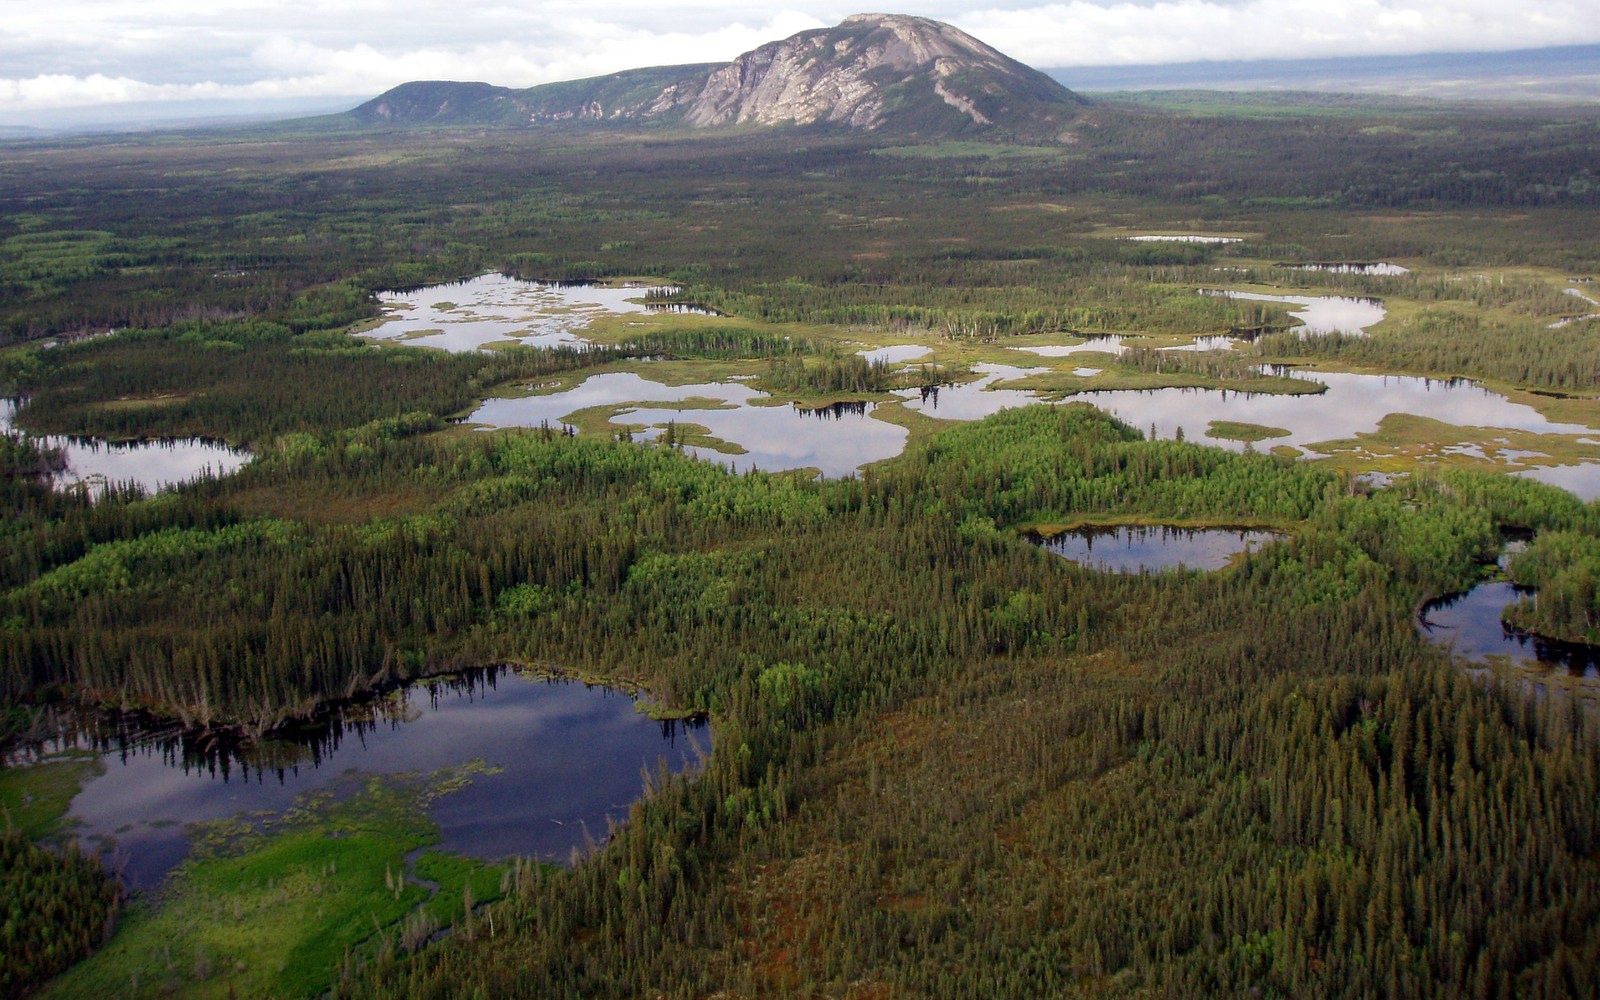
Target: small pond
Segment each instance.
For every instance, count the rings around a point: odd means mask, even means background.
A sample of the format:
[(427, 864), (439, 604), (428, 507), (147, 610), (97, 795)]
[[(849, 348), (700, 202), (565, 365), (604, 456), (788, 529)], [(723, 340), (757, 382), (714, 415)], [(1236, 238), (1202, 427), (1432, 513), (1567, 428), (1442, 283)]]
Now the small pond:
[(907, 362), (924, 357), (931, 353), (931, 348), (920, 345), (895, 345), (859, 351), (858, 354), (870, 362), (890, 365)]
[(1282, 537), (1271, 532), (1239, 529), (1194, 529), (1159, 525), (1083, 528), (1047, 537), (1034, 534), (1026, 536), (1045, 550), (1081, 565), (1105, 572), (1135, 573), (1179, 569), (1211, 571), (1226, 567), (1236, 557)]
[(1451, 649), (1457, 655), (1479, 663), (1501, 657), (1518, 667), (1562, 670), (1574, 676), (1600, 677), (1600, 650), (1549, 641), (1515, 633), (1504, 626), (1501, 615), (1506, 607), (1534, 592), (1503, 580), (1481, 584), (1464, 593), (1447, 595), (1424, 604), (1418, 617), (1418, 628), (1427, 638)]
[[(64, 464), (49, 477), (56, 488), (63, 489), (81, 485), (95, 495), (103, 493), (108, 486), (132, 483), (152, 492), (194, 480), (209, 474), (219, 476), (235, 471), (254, 457), (247, 451), (232, 448), (221, 442), (197, 438), (123, 442), (108, 442), (97, 438), (73, 436), (39, 436), (33, 438), (43, 449), (59, 451)], [(17, 433), (12, 419), (19, 405), (16, 400), (0, 400), (0, 434)]]
[(1213, 290), (1201, 290), (1201, 295), (1218, 296), (1242, 300), (1284, 303), (1299, 306), (1289, 313), (1301, 323), (1291, 331), (1303, 337), (1335, 333), (1351, 336), (1366, 336), (1367, 328), (1381, 321), (1387, 313), (1381, 301), (1375, 299), (1341, 296), (1301, 296)]
[(709, 311), (681, 305), (652, 305), (645, 301), (646, 286), (612, 287), (587, 284), (562, 284), (528, 281), (491, 273), (461, 282), (431, 286), (410, 291), (379, 293), (387, 318), (361, 336), (459, 352), (479, 350), (492, 343), (514, 343), (535, 347), (585, 346), (587, 342), (578, 333), (599, 316), (620, 314), (641, 314), (659, 311), (688, 312), (710, 315)]
[(674, 772), (693, 766), (711, 746), (704, 722), (657, 722), (636, 710), (633, 698), (604, 688), (530, 677), (499, 667), (399, 688), (373, 704), (338, 708), (323, 718), (254, 744), (122, 718), (82, 720), (75, 731), (8, 765), (77, 748), (100, 750), (103, 773), (87, 781), (70, 806), (69, 819), (82, 841), (100, 845), (134, 888), (152, 888), (189, 850), (185, 824), (229, 818), (242, 813), (281, 813), (301, 794), (318, 789), (354, 789), (361, 775), (432, 772), (480, 759), (499, 771), (475, 776), (469, 786), (436, 799), (428, 812), (441, 828), (444, 850), (487, 859), (517, 856), (564, 862), (591, 838), (603, 842), (609, 816), (620, 821), (643, 788), (642, 772), (664, 764)]
[[(1579, 322), (1600, 319), (1600, 313), (1590, 313), (1581, 315), (1562, 318), (1547, 325), (1551, 329), (1559, 329)], [(1600, 306), (1600, 301), (1590, 296), (1578, 288), (1568, 288), (1563, 291), (1568, 295), (1575, 297), (1593, 306)]]
[(1099, 336), (1089, 336), (1082, 343), (1065, 345), (1016, 346), (1011, 349), (1046, 357), (1063, 357), (1078, 353), (1093, 352), (1112, 354), (1120, 354), (1127, 350), (1126, 340), (1131, 339), (1122, 335), (1103, 335)]
[(1410, 269), (1392, 263), (1382, 262), (1372, 262), (1368, 263), (1318, 263), (1295, 265), (1283, 265), (1291, 269), (1331, 273), (1377, 276), (1400, 276), (1410, 273)]
[(1138, 235), (1125, 238), (1134, 242), (1170, 242), (1204, 244), (1230, 244), (1242, 242), (1242, 238), (1208, 235)]

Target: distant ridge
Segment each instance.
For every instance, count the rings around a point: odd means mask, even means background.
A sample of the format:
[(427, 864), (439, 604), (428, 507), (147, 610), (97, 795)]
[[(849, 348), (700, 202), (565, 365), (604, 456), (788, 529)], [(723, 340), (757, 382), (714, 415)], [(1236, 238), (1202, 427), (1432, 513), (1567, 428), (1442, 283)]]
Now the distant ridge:
[(929, 19), (891, 14), (858, 14), (833, 27), (808, 31), (755, 48), (729, 63), (638, 69), (596, 78), (517, 90), (480, 83), (432, 81), (403, 84), (350, 112), (367, 123), (409, 126), (452, 124), (528, 126), (568, 123), (655, 125), (700, 128), (743, 126), (822, 126), (946, 136), (986, 133), (1057, 138), (1085, 102), (1065, 86), (949, 25)]
[(1199, 89), (1242, 90), (1247, 91), (1282, 90), (1361, 94), (1379, 94), (1453, 100), (1589, 102), (1600, 101), (1600, 44), (1489, 52), (1436, 53), (1392, 56), (1350, 56), (1318, 58), (1196, 62), (1159, 65), (1100, 66), (1044, 69), (1054, 78), (1085, 92)]

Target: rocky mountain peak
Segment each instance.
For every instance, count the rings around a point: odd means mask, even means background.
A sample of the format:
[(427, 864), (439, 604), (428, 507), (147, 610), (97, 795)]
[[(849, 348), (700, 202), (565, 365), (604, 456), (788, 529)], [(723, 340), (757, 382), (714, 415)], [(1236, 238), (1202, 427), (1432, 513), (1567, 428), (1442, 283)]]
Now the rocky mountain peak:
[(658, 67), (513, 92), (497, 88), (443, 95), (431, 84), (422, 101), (400, 88), (356, 110), (358, 115), (395, 125), (414, 117), (433, 122), (452, 116), (479, 122), (491, 119), (527, 124), (593, 122), (674, 124), (698, 128), (759, 125), (827, 125), (866, 130), (890, 129), (929, 136), (995, 131), (1017, 135), (1056, 136), (1083, 101), (1060, 84), (946, 23), (907, 15), (870, 13), (853, 15), (833, 27), (807, 31), (757, 47), (726, 64), (692, 67)]

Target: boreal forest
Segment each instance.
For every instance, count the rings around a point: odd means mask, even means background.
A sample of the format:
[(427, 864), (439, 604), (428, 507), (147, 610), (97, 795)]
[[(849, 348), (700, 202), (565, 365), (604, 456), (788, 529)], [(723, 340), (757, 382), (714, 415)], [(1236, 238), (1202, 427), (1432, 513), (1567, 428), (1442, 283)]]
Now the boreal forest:
[[(216, 129), (0, 144), (0, 808), (0, 990), (44, 997), (1595, 997), (1600, 980), (1600, 114), (1592, 107), (1104, 95), (1083, 105), (1072, 142), (802, 128), (388, 126), (342, 117)], [(649, 744), (592, 812), (533, 813), (549, 795), (577, 795), (627, 739)]]

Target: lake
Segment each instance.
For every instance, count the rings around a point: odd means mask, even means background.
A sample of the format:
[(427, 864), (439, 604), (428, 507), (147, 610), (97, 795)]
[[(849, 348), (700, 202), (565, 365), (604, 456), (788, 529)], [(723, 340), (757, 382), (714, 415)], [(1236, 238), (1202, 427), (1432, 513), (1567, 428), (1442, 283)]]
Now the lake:
[(358, 776), (431, 772), (480, 759), (500, 771), (475, 776), (469, 786), (436, 799), (428, 809), (443, 834), (442, 849), (484, 859), (518, 856), (565, 862), (573, 850), (606, 836), (608, 818), (621, 820), (644, 789), (642, 774), (664, 764), (674, 773), (693, 767), (711, 745), (704, 722), (661, 722), (636, 711), (634, 698), (605, 688), (528, 676), (500, 667), (421, 682), (391, 691), (376, 704), (337, 706), (313, 723), (294, 725), (257, 743), (124, 717), (94, 717), (24, 759), (34, 759), (85, 747), (99, 751), (104, 773), (87, 781), (70, 806), (68, 817), (81, 841), (102, 847), (134, 888), (153, 888), (189, 851), (185, 825), (259, 812), (279, 814), (304, 793), (321, 789), (354, 790)]

